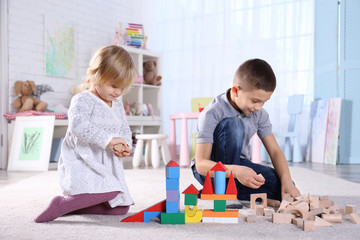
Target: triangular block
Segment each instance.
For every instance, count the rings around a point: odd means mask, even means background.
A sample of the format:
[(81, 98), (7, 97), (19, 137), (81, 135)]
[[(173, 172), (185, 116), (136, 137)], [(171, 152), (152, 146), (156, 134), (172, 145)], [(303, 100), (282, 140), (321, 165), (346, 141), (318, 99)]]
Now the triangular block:
[(185, 194), (193, 194), (198, 195), (199, 193), (198, 189), (192, 184), (191, 184), (188, 188), (181, 193)]
[(209, 170), (212, 171), (227, 171), (227, 169), (223, 164), (223, 163), (219, 161), (220, 162), (216, 162), (218, 163), (211, 169)]
[(166, 166), (167, 167), (178, 167), (179, 165), (176, 161), (172, 160), (171, 161), (170, 160)]
[(233, 175), (232, 170), (231, 172), (228, 183), (226, 191), (225, 195), (226, 194), (233, 194), (237, 195), (237, 190)]
[(164, 200), (142, 211), (128, 217), (122, 220), (121, 222), (142, 222), (144, 221), (143, 212), (165, 212), (166, 210), (166, 200)]
[(208, 171), (206, 177), (203, 187), (202, 194), (214, 194), (213, 187), (210, 177), (209, 173)]

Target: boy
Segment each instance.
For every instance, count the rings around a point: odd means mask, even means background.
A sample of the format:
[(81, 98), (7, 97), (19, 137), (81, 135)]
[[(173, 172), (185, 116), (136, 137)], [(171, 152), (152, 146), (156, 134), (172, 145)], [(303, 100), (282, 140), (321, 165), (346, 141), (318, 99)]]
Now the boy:
[[(288, 193), (295, 197), (300, 195), (299, 190), (294, 186), (285, 157), (278, 145), (275, 138), (272, 133), (270, 120), (267, 112), (262, 107), (267, 100), (269, 100), (276, 86), (276, 78), (272, 69), (266, 61), (259, 59), (252, 59), (243, 63), (237, 70), (234, 77), (232, 88), (215, 98), (201, 113), (198, 120), (197, 141), (195, 159), (195, 163), (192, 167), (194, 176), (203, 186), (207, 172), (220, 160), (228, 169), (225, 176), (228, 178), (232, 170), (238, 192), (237, 198), (241, 200), (249, 200), (252, 193), (267, 193), (268, 198), (280, 200), (284, 193)], [(270, 156), (275, 169), (258, 164), (252, 163), (250, 160), (249, 142), (251, 138), (256, 133), (259, 135)], [(213, 172), (210, 172), (210, 176), (213, 177)]]

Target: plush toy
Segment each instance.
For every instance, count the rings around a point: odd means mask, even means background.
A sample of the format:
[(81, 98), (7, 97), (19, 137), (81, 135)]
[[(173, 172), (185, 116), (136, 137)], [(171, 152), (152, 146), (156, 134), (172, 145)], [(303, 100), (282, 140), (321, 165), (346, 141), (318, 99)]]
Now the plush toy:
[(17, 112), (22, 112), (30, 110), (34, 110), (44, 112), (46, 109), (48, 105), (46, 102), (41, 101), (33, 96), (31, 96), (32, 92), (36, 92), (37, 90), (34, 81), (16, 81), (14, 85), (14, 90), (15, 96), (18, 96), (20, 93), (22, 96), (17, 97), (13, 105)]
[(144, 83), (146, 84), (160, 86), (162, 77), (161, 76), (157, 76), (155, 72), (156, 64), (156, 62), (152, 60), (150, 60), (143, 63), (144, 71)]

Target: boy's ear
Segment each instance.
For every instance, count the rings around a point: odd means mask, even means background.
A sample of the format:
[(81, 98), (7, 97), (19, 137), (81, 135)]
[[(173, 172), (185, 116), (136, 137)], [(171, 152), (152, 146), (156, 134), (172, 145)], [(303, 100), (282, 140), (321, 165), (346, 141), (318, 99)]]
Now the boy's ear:
[(234, 84), (231, 89), (231, 90), (235, 95), (236, 97), (238, 94), (239, 89), (240, 91), (240, 86), (239, 86), (235, 84)]

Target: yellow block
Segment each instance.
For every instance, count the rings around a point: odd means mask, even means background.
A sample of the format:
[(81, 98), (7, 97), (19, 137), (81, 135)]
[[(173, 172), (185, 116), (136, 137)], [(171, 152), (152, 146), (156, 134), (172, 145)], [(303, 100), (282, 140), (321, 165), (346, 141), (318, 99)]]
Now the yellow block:
[(237, 196), (232, 194), (201, 194), (201, 200), (237, 200)]
[(189, 217), (186, 213), (185, 216), (185, 221), (186, 223), (191, 222), (201, 222), (202, 220), (203, 211), (201, 210), (197, 210), (195, 216)]
[(196, 215), (197, 210), (197, 206), (193, 206), (193, 207), (192, 211), (189, 206), (190, 205), (185, 205), (185, 215), (189, 217), (192, 217)]
[(238, 217), (239, 215), (238, 210), (236, 209), (229, 209), (224, 212), (215, 212), (214, 210), (210, 209), (207, 209), (203, 210), (203, 217)]

